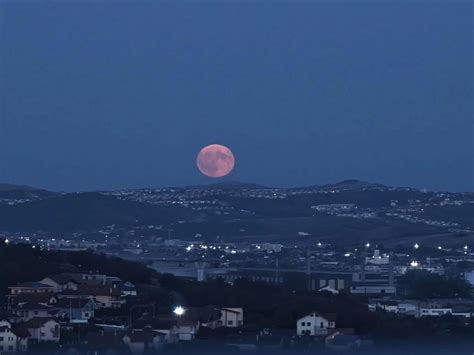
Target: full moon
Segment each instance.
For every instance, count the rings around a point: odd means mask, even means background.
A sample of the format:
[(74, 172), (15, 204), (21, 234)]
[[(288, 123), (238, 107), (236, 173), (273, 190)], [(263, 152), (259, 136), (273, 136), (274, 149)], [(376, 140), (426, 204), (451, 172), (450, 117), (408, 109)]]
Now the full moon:
[(227, 147), (223, 145), (216, 144), (212, 144), (204, 147), (200, 151), (197, 157), (197, 166), (201, 173), (209, 177), (217, 178), (222, 177), (227, 175), (231, 172), (234, 167), (235, 163), (235, 159), (233, 154), (231, 150)]

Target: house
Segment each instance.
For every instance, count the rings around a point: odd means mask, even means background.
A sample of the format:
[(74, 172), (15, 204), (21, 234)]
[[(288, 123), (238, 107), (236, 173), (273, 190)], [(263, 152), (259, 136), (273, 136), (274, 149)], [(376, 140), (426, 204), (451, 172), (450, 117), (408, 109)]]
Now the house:
[(123, 338), (123, 342), (128, 346), (132, 354), (139, 354), (151, 352), (160, 350), (165, 342), (166, 334), (151, 330), (132, 330), (126, 333)]
[(9, 323), (4, 321), (3, 321), (1, 322), (0, 323), (0, 352), (1, 354), (6, 353), (12, 353), (17, 351), (17, 335), (13, 332)]
[(178, 341), (178, 319), (175, 317), (172, 318), (168, 317), (164, 319), (155, 317), (141, 317), (134, 322), (132, 326), (132, 330), (144, 330), (148, 329), (166, 335), (164, 340), (168, 343), (174, 343)]
[(221, 315), (219, 325), (225, 327), (239, 327), (243, 325), (243, 308), (221, 308), (220, 311), (221, 311)]
[(216, 327), (222, 326), (222, 319), (221, 321), (222, 314), (221, 309), (217, 307), (211, 306), (206, 306), (204, 307), (200, 307), (190, 308), (186, 310), (186, 317), (192, 317), (199, 322), (201, 326), (206, 327), (213, 329), (218, 328)]
[(44, 284), (40, 282), (27, 282), (23, 283), (19, 283), (13, 286), (9, 286), (10, 292), (13, 295), (23, 293), (53, 293), (54, 291), (54, 287)]
[(17, 316), (19, 321), (28, 321), (35, 317), (51, 317), (54, 313), (54, 308), (50, 305), (39, 303), (33, 303), (25, 302), (27, 303), (22, 303), (15, 306), (11, 307), (11, 312)]
[(22, 328), (27, 329), (30, 334), (29, 340), (33, 342), (58, 342), (60, 339), (60, 327), (59, 323), (52, 318), (48, 317), (35, 317), (26, 322), (22, 324)]
[(452, 308), (452, 315), (455, 316), (469, 318), (474, 317), (474, 310), (473, 308), (458, 306)]
[(14, 305), (29, 303), (37, 303), (45, 305), (49, 305), (53, 304), (57, 301), (57, 297), (52, 293), (20, 293), (15, 295), (9, 295), (9, 304), (13, 306)]
[(73, 298), (92, 299), (95, 303), (95, 309), (104, 308), (119, 308), (125, 304), (126, 300), (119, 289), (115, 287), (104, 286), (100, 285), (99, 286), (79, 285), (77, 290), (65, 290), (57, 294), (58, 299), (65, 298)]
[(107, 275), (103, 274), (90, 272), (90, 273), (71, 274), (77, 282), (81, 284), (96, 285), (106, 285), (107, 277)]
[(28, 331), (21, 329), (12, 327), (12, 325), (7, 321), (0, 321), (0, 354), (11, 352), (15, 352), (19, 351), (24, 352), (28, 350), (28, 338), (30, 335)]
[(86, 322), (90, 319), (94, 317), (95, 302), (91, 299), (61, 298), (56, 302), (54, 306), (57, 311), (57, 317), (69, 320), (70, 323), (77, 322)]
[(77, 290), (78, 284), (79, 283), (75, 281), (73, 277), (68, 274), (58, 274), (60, 275), (55, 275), (47, 277), (41, 280), (40, 283), (47, 285), (48, 285), (54, 288), (54, 292), (59, 292), (65, 290)]
[(128, 281), (124, 282), (122, 282), (117, 285), (119, 290), (121, 291), (123, 295), (130, 296), (137, 296), (137, 291), (135, 285)]
[(336, 320), (337, 316), (334, 314), (322, 314), (317, 312), (313, 312), (297, 320), (297, 336), (324, 336), (328, 334), (331, 330), (335, 329), (336, 325)]
[(187, 314), (187, 311), (183, 316), (179, 317), (172, 315), (162, 315), (158, 318), (154, 317), (143, 317), (138, 319), (133, 323), (132, 328), (134, 330), (151, 330), (164, 334), (166, 342), (173, 343), (179, 340), (187, 341), (194, 340), (195, 337), (200, 327), (200, 322), (194, 314)]

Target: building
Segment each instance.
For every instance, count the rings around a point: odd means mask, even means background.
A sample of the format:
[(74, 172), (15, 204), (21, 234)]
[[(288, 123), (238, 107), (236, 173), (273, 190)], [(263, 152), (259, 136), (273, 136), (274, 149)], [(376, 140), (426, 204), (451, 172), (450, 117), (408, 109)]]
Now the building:
[(219, 327), (220, 326), (227, 327), (239, 327), (243, 325), (243, 308), (222, 308), (220, 309), (221, 313), (220, 322), (218, 322)]
[(354, 294), (371, 295), (386, 295), (390, 294), (392, 295), (396, 294), (396, 286), (387, 284), (379, 284), (371, 282), (367, 282), (365, 283), (361, 283), (355, 284), (350, 287), (350, 293)]
[(92, 286), (80, 285), (77, 290), (66, 290), (58, 293), (58, 299), (66, 298), (67, 299), (91, 299), (94, 301), (96, 309), (103, 308), (119, 308), (123, 306), (126, 302), (126, 300), (123, 296), (122, 292), (118, 288), (109, 286)]
[(48, 285), (54, 288), (54, 292), (59, 292), (65, 290), (77, 290), (78, 284), (79, 283), (75, 281), (73, 277), (67, 274), (60, 274), (58, 275), (50, 276), (45, 278), (40, 281), (40, 283), (47, 285)]
[(48, 304), (38, 303), (32, 303), (26, 302), (28, 303), (22, 303), (15, 306), (11, 307), (11, 312), (17, 316), (19, 321), (28, 321), (33, 318), (38, 317), (51, 317), (54, 312), (54, 308)]
[(297, 320), (297, 336), (324, 336), (328, 334), (331, 330), (335, 329), (336, 325), (336, 320), (337, 316), (334, 314), (322, 314), (317, 312), (313, 312)]
[(13, 286), (9, 286), (10, 292), (13, 295), (23, 293), (53, 293), (55, 292), (54, 287), (51, 286), (40, 282), (28, 282), (24, 283), (19, 283)]
[(65, 298), (61, 298), (56, 302), (54, 306), (57, 312), (57, 317), (65, 319), (72, 323), (77, 322), (86, 322), (90, 319), (94, 317), (95, 304), (92, 299), (83, 299)]
[(27, 329), (30, 335), (29, 338), (30, 341), (39, 343), (44, 342), (58, 342), (60, 339), (60, 326), (58, 322), (52, 318), (46, 317), (39, 317), (31, 319), (27, 322), (21, 325), (21, 328)]
[(12, 353), (17, 351), (17, 335), (12, 331), (11, 326), (8, 322), (2, 321), (0, 323), (0, 354), (7, 353)]

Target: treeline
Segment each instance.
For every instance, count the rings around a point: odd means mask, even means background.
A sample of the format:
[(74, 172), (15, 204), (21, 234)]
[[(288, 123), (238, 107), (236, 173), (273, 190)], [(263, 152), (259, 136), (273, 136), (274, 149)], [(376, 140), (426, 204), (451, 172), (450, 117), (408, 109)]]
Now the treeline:
[(460, 277), (447, 277), (440, 275), (431, 273), (425, 270), (410, 270), (399, 278), (397, 283), (399, 291), (408, 298), (422, 299), (439, 298), (472, 298), (472, 290), (470, 284)]

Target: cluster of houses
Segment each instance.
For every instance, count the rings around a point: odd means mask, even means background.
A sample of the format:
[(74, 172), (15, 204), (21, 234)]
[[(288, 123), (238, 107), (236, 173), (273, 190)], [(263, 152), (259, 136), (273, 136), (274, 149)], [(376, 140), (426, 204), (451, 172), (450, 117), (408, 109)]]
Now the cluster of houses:
[(93, 318), (97, 309), (118, 308), (126, 304), (126, 296), (136, 296), (136, 289), (133, 284), (118, 278), (96, 273), (66, 273), (47, 277), (41, 280), (33, 282), (19, 283), (9, 287), (9, 292), (6, 296), (7, 304), (6, 310), (0, 311), (0, 353), (27, 351), (29, 344), (60, 342), (61, 326), (87, 323)]
[(368, 310), (373, 311), (382, 310), (388, 312), (409, 316), (420, 317), (435, 316), (437, 317), (447, 315), (469, 318), (474, 317), (474, 300), (470, 299), (449, 299), (445, 300), (441, 299), (435, 299), (427, 301), (411, 300), (385, 299), (370, 299), (368, 303)]
[(201, 326), (213, 329), (221, 327), (234, 328), (243, 326), (243, 309), (236, 307), (220, 307), (212, 306), (184, 309), (173, 314), (154, 316), (144, 312), (137, 320), (130, 317), (127, 327), (123, 324), (117, 325), (113, 323), (102, 324), (96, 314), (98, 310), (112, 310), (120, 308), (127, 303), (127, 298), (138, 295), (135, 286), (131, 283), (118, 278), (96, 273), (64, 273), (57, 275), (49, 276), (39, 281), (20, 283), (9, 287), (9, 294), (6, 295), (7, 305), (6, 309), (0, 312), (0, 354), (27, 351), (30, 346), (42, 343), (59, 344), (61, 340), (61, 331), (76, 329), (83, 324), (93, 324), (98, 331), (85, 332), (82, 339), (70, 343), (61, 341), (61, 349), (72, 348), (97, 354), (112, 349), (139, 354), (144, 352), (159, 350), (165, 345), (194, 340)]

